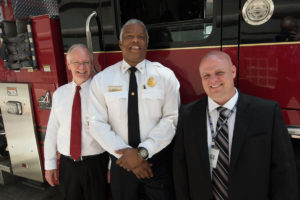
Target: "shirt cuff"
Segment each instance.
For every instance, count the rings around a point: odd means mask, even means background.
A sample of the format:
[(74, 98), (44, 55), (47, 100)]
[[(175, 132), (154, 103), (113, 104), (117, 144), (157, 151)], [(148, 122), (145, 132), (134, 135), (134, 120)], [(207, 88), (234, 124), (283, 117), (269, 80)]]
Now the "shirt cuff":
[(54, 160), (45, 160), (45, 170), (50, 170), (57, 169), (57, 160), (56, 159)]
[(132, 148), (132, 147), (126, 144), (124, 145), (123, 145), (119, 147), (114, 151), (112, 152), (108, 151), (108, 152), (118, 159), (122, 157), (122, 154), (118, 154), (114, 152), (117, 150), (128, 148)]

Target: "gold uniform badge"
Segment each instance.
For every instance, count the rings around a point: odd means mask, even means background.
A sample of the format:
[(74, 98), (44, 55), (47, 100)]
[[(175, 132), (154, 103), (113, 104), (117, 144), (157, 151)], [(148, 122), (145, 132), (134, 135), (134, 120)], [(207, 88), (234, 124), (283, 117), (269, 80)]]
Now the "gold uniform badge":
[(156, 84), (156, 80), (152, 77), (150, 77), (147, 82), (147, 85), (150, 87), (154, 87)]

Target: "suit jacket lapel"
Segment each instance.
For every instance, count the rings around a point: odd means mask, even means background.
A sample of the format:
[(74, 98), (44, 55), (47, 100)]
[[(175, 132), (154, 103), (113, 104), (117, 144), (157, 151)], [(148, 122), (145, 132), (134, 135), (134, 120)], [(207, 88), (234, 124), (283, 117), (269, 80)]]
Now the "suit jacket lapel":
[(196, 120), (191, 123), (195, 125), (192, 127), (191, 128), (195, 130), (191, 130), (195, 133), (196, 137), (195, 136), (196, 140), (195, 142), (198, 144), (198, 148), (201, 156), (201, 159), (207, 169), (208, 172), (210, 172), (210, 168), (208, 156), (208, 152), (207, 135), (207, 129), (206, 112), (207, 102), (207, 98), (202, 98), (198, 103), (196, 108), (194, 111), (194, 115), (193, 120)]
[(249, 103), (245, 97), (244, 93), (239, 92), (239, 96), (238, 101), (236, 115), (234, 130), (232, 143), (231, 150), (231, 155), (230, 164), (229, 175), (233, 173), (234, 168), (238, 159), (239, 154), (244, 144), (245, 139), (248, 128), (249, 123), (247, 123), (249, 119), (248, 115), (249, 109)]

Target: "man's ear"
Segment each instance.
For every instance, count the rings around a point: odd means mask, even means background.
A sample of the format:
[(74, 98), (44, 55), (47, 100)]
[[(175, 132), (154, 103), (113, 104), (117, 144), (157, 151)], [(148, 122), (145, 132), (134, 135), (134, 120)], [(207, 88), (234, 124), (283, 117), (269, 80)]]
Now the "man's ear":
[(236, 72), (237, 70), (235, 65), (232, 66), (233, 80), (236, 76)]
[(67, 70), (71, 71), (69, 62), (66, 63), (67, 67)]

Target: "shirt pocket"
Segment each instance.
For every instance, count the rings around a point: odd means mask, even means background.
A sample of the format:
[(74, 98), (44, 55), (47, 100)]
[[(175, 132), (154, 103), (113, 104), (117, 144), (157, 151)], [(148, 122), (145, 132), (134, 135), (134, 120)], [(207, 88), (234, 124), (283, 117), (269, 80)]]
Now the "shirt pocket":
[(154, 89), (143, 89), (141, 94), (142, 104), (141, 102), (142, 109), (146, 118), (150, 116), (151, 117), (155, 119), (160, 119), (162, 116), (162, 108), (164, 96), (163, 97), (163, 92), (162, 90)]
[(127, 112), (128, 97), (128, 93), (126, 92), (108, 92), (104, 94), (107, 106), (108, 111), (108, 115), (109, 119), (116, 120), (116, 119), (121, 120), (126, 116)]

